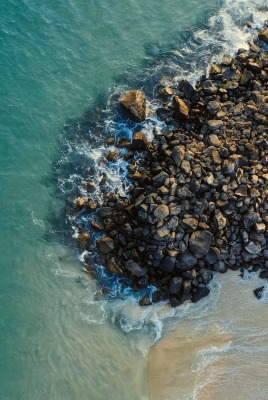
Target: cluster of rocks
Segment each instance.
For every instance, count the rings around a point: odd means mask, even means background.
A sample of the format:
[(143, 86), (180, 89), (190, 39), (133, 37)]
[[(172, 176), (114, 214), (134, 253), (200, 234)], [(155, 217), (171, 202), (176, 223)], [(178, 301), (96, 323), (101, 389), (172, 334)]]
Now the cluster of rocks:
[[(169, 299), (172, 306), (180, 305), (185, 300), (198, 301), (209, 293), (207, 285), (213, 277), (213, 271), (224, 273), (227, 269), (256, 271), (260, 270), (260, 278), (268, 278), (268, 185), (268, 55), (263, 48), (263, 42), (268, 43), (268, 29), (264, 29), (248, 50), (239, 49), (235, 59), (225, 54), (221, 64), (213, 64), (208, 77), (202, 77), (195, 88), (185, 79), (177, 87), (160, 89), (161, 106), (157, 111), (158, 116), (166, 122), (167, 130), (158, 135), (149, 143), (143, 132), (135, 133), (131, 142), (124, 138), (119, 141), (118, 149), (108, 153), (107, 160), (112, 162), (119, 157), (123, 157), (129, 161), (129, 178), (134, 181), (128, 197), (112, 193), (106, 197), (100, 206), (86, 198), (79, 198), (76, 205), (80, 209), (86, 207), (89, 213), (97, 209), (101, 222), (91, 221), (92, 230), (102, 231), (106, 234), (96, 242), (100, 260), (109, 271), (119, 276), (128, 277), (136, 291), (151, 285), (156, 288), (152, 295), (141, 298), (140, 305), (144, 306), (163, 299)], [(121, 103), (135, 120), (143, 121), (146, 116), (146, 99), (141, 91), (129, 91), (120, 98)], [(90, 239), (89, 231), (79, 234), (80, 245), (85, 246)], [(261, 290), (255, 293), (259, 298)], [(128, 149), (123, 154), (121, 148)], [(134, 156), (139, 151), (139, 157)]]

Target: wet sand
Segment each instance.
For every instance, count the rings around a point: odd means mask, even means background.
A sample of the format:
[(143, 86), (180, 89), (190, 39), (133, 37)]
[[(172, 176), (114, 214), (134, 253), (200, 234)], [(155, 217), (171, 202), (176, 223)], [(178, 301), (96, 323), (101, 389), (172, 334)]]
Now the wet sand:
[(166, 332), (163, 338), (152, 349), (149, 356), (149, 376), (151, 400), (227, 400), (231, 399), (252, 400), (257, 398), (263, 400), (268, 399), (268, 384), (265, 372), (267, 364), (268, 348), (268, 311), (267, 304), (268, 300), (266, 290), (263, 299), (259, 301), (254, 297), (252, 290), (264, 283), (255, 275), (249, 275), (244, 279), (239, 278), (237, 273), (230, 273), (216, 277), (216, 283), (220, 286), (212, 288), (212, 298), (204, 299), (200, 305), (190, 306), (187, 313), (181, 319), (178, 311), (177, 327), (170, 333)]

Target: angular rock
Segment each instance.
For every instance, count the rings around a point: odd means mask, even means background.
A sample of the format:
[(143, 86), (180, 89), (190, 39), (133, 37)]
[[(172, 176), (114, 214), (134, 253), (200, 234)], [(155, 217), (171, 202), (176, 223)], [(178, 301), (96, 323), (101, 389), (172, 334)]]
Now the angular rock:
[(189, 240), (189, 244), (191, 253), (197, 258), (200, 258), (207, 254), (209, 250), (211, 243), (212, 237), (212, 233), (206, 230), (202, 230), (204, 231), (199, 231), (193, 232)]
[(266, 28), (264, 29), (258, 33), (258, 35), (259, 39), (267, 44), (268, 44), (268, 28)]
[(115, 259), (112, 259), (108, 261), (107, 265), (107, 269), (112, 273), (119, 276), (123, 276), (124, 274), (123, 270), (118, 265), (114, 260)]
[(137, 263), (133, 260), (128, 260), (125, 264), (125, 268), (130, 272), (137, 277), (141, 277), (144, 276), (147, 272), (144, 268), (140, 267), (138, 263)]
[(106, 157), (108, 161), (112, 162), (116, 161), (119, 157), (120, 155), (120, 151), (116, 150), (109, 152), (107, 156)]
[(184, 101), (177, 96), (174, 96), (173, 100), (175, 117), (179, 120), (183, 120), (188, 119), (189, 115), (189, 108)]
[(154, 216), (159, 220), (163, 220), (165, 218), (169, 215), (169, 209), (167, 205), (162, 204), (158, 206), (157, 207), (154, 212)]
[(208, 295), (210, 293), (210, 289), (206, 287), (198, 287), (194, 293), (193, 294), (192, 298), (192, 302), (195, 303), (197, 302)]
[(124, 93), (123, 93), (119, 99), (119, 101), (130, 113), (133, 118), (134, 119), (140, 122), (144, 121), (146, 117), (146, 98), (143, 92), (139, 90), (130, 90)]
[(256, 296), (257, 299), (261, 299), (262, 298), (262, 294), (263, 292), (264, 286), (260, 286), (262, 287), (257, 288), (253, 291), (255, 296)]
[(222, 127), (223, 125), (223, 121), (219, 120), (210, 120), (208, 121), (207, 122), (208, 128), (213, 131), (218, 129)]
[(195, 93), (195, 89), (194, 88), (190, 83), (190, 82), (184, 79), (184, 80), (181, 81), (179, 85), (179, 90), (184, 93), (185, 98), (189, 100), (190, 100), (194, 93)]
[(148, 144), (148, 140), (146, 136), (143, 132), (138, 132), (133, 135), (132, 143), (132, 147), (136, 150), (143, 150), (147, 148)]
[(175, 262), (176, 262), (176, 258), (171, 256), (166, 256), (163, 260), (160, 265), (160, 267), (162, 271), (171, 272), (174, 270)]
[(84, 249), (88, 249), (89, 244), (90, 240), (90, 235), (87, 233), (80, 233), (77, 238), (77, 240), (79, 247)]
[(114, 240), (107, 236), (105, 236), (101, 238), (96, 242), (98, 250), (102, 253), (105, 254), (107, 254), (113, 251), (114, 249)]
[(165, 172), (163, 171), (161, 172), (152, 178), (152, 180), (153, 186), (157, 188), (162, 186), (167, 178), (169, 178), (169, 175)]
[(182, 286), (182, 278), (180, 277), (173, 277), (170, 282), (169, 289), (169, 293), (172, 294), (179, 294), (181, 290)]
[(180, 166), (182, 161), (183, 160), (185, 155), (185, 151), (184, 147), (179, 145), (174, 147), (172, 153), (172, 157), (174, 161), (177, 166)]
[(197, 263), (197, 259), (194, 255), (187, 251), (181, 255), (179, 259), (180, 265), (180, 270), (185, 271), (187, 271), (193, 268)]

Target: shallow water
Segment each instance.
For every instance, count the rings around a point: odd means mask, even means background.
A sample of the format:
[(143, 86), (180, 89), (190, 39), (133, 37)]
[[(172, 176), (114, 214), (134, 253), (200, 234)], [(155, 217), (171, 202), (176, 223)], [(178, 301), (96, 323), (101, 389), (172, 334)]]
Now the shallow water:
[[(153, 101), (155, 80), (168, 81), (170, 73), (174, 81), (186, 75), (193, 81), (200, 75), (213, 55), (241, 46), (253, 32), (240, 28), (253, 9), (256, 27), (263, 19), (263, 12), (256, 11), (258, 6), (265, 5), (262, 1), (219, 2), (212, 0), (203, 3), (192, 0), (187, 2), (170, 0), (167, 5), (155, 0), (144, 2), (139, 0), (111, 1), (47, 1), (43, 4), (34, 0), (17, 1), (7, 0), (0, 5), (1, 64), (0, 121), (1, 143), (0, 149), (1, 217), (0, 340), (0, 400), (56, 399), (149, 399), (147, 356), (151, 344), (161, 336), (162, 329), (171, 329), (167, 321), (177, 322), (176, 312), (165, 305), (140, 310), (135, 298), (124, 293), (112, 302), (102, 299), (96, 281), (89, 275), (84, 273), (75, 251), (64, 239), (63, 230), (67, 230), (67, 237), (72, 235), (68, 225), (59, 224), (65, 200), (75, 195), (74, 182), (80, 184), (87, 165), (97, 164), (101, 173), (100, 160), (104, 135), (118, 133), (119, 128), (131, 134), (130, 127), (120, 125), (114, 120), (109, 101), (104, 120), (98, 131), (88, 132), (93, 114), (88, 111), (89, 127), (78, 118), (85, 110), (104, 109), (112, 94), (140, 82)], [(112, 182), (121, 183), (125, 176), (115, 168)], [(153, 118), (144, 128), (149, 136), (158, 121)]]

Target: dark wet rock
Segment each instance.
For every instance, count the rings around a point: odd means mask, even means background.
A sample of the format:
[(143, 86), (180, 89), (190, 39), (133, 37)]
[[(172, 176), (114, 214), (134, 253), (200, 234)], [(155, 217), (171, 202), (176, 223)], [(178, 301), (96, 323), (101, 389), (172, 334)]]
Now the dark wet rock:
[(240, 80), (240, 84), (243, 86), (246, 86), (250, 84), (254, 77), (253, 73), (247, 70), (245, 70), (241, 76)]
[(84, 197), (80, 197), (76, 199), (76, 205), (78, 208), (82, 208), (86, 206), (87, 203), (87, 199)]
[(253, 290), (254, 294), (255, 295), (257, 299), (261, 299), (262, 297), (264, 286), (260, 286), (262, 287), (256, 288), (257, 289)]
[(205, 93), (208, 94), (214, 94), (218, 92), (218, 86), (216, 82), (211, 80), (207, 80), (203, 82), (202, 87)]
[(96, 186), (94, 182), (89, 181), (89, 182), (86, 183), (86, 185), (87, 191), (91, 193), (96, 191)]
[(192, 234), (189, 241), (190, 250), (193, 255), (197, 258), (200, 258), (207, 254), (209, 250), (211, 243), (212, 237), (212, 233), (206, 230), (202, 231), (198, 231), (193, 233)]
[(172, 157), (174, 161), (177, 166), (180, 166), (183, 159), (185, 155), (185, 150), (183, 146), (176, 146), (175, 148), (174, 146), (172, 153)]
[(114, 150), (110, 152), (109, 152), (107, 156), (106, 157), (108, 161), (113, 162), (117, 160), (120, 156), (120, 151), (118, 150)]
[(261, 271), (259, 275), (260, 278), (263, 279), (268, 279), (268, 271), (266, 270), (262, 271)]
[(190, 252), (186, 251), (185, 253), (180, 256), (179, 260), (180, 266), (180, 270), (185, 271), (192, 269), (197, 263), (197, 258), (192, 254)]
[(194, 293), (193, 294), (192, 298), (192, 302), (195, 303), (197, 302), (208, 295), (210, 293), (210, 289), (206, 287), (198, 287)]
[(128, 260), (125, 264), (125, 268), (134, 275), (138, 277), (140, 277), (146, 274), (146, 270), (138, 265), (135, 261), (131, 260)]
[(112, 273), (119, 276), (123, 276), (124, 274), (124, 273), (121, 267), (119, 267), (117, 263), (113, 260), (115, 259), (112, 259), (108, 261), (107, 265), (107, 269)]
[(167, 178), (169, 178), (169, 175), (165, 172), (163, 171), (161, 172), (155, 176), (154, 176), (152, 180), (154, 188), (155, 187), (161, 187), (164, 183)]
[(217, 101), (210, 101), (209, 103), (208, 101), (207, 108), (210, 114), (214, 115), (220, 111), (221, 110), (221, 106), (219, 102)]
[(208, 128), (213, 131), (218, 129), (222, 127), (223, 123), (223, 121), (219, 120), (210, 120), (208, 121), (207, 122)]
[(258, 35), (259, 39), (267, 44), (268, 44), (268, 28), (266, 28), (264, 29), (258, 33)]
[(170, 282), (169, 289), (169, 293), (172, 294), (179, 294), (181, 290), (182, 286), (182, 278), (180, 277), (173, 277)]
[(104, 254), (107, 254), (113, 251), (114, 249), (114, 240), (107, 236), (103, 236), (105, 237), (100, 238), (96, 243), (99, 251)]
[(104, 229), (103, 225), (98, 222), (94, 220), (91, 220), (90, 224), (93, 230), (97, 231), (99, 232), (104, 230)]
[(163, 220), (165, 218), (169, 215), (169, 209), (167, 205), (161, 204), (163, 205), (160, 205), (156, 208), (154, 212), (154, 216), (159, 220)]
[(108, 137), (110, 138), (106, 139), (106, 144), (109, 146), (113, 145), (115, 142), (115, 138), (113, 137)]
[(152, 304), (148, 295), (146, 295), (139, 300), (139, 305), (143, 307), (148, 306)]
[(143, 132), (138, 132), (134, 134), (132, 141), (132, 147), (136, 150), (143, 150), (147, 148), (148, 144), (148, 140), (146, 136)]
[(220, 250), (218, 248), (214, 247), (210, 247), (210, 248), (207, 254), (206, 255), (205, 259), (208, 264), (212, 265), (218, 262), (219, 260), (220, 254)]
[(139, 90), (130, 90), (121, 95), (119, 99), (120, 103), (128, 110), (133, 118), (138, 121), (144, 121), (146, 117), (146, 98), (144, 94), (144, 93)]
[(80, 233), (77, 238), (78, 246), (83, 249), (88, 249), (90, 240), (90, 235), (87, 233)]
[(160, 265), (160, 267), (162, 271), (171, 272), (174, 270), (174, 265), (175, 267), (176, 257), (166, 256), (163, 260)]
[(195, 93), (195, 89), (194, 88), (190, 83), (190, 82), (184, 79), (184, 80), (181, 81), (179, 85), (179, 89), (182, 93), (183, 92), (185, 98), (189, 100), (190, 100), (194, 93)]

